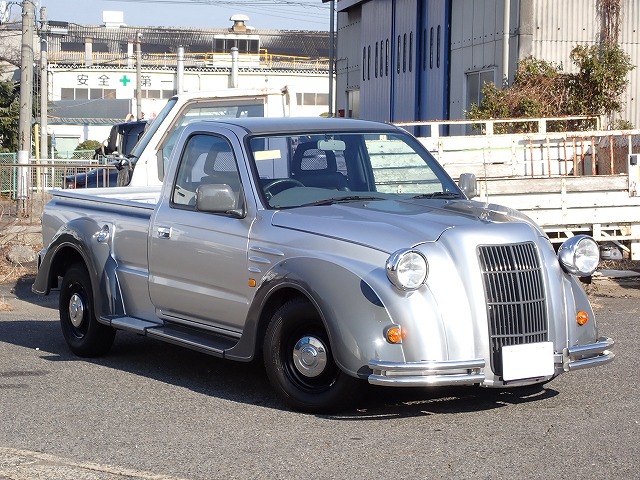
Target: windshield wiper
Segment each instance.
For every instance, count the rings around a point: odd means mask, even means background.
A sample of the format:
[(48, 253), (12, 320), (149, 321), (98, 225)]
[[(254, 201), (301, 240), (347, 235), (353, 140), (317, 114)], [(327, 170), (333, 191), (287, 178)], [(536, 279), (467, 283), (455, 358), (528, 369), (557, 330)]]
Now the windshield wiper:
[(338, 197), (334, 197), (317, 201), (301, 205), (299, 206), (319, 206), (332, 205), (338, 203), (345, 203), (355, 201), (367, 201), (382, 200), (386, 200), (386, 198), (373, 196), (366, 196), (352, 195), (350, 196)]
[(452, 199), (463, 198), (459, 193), (451, 192), (445, 192), (439, 191), (441, 192), (434, 192), (426, 194), (421, 194), (411, 197), (411, 199), (429, 199), (433, 198), (446, 199)]

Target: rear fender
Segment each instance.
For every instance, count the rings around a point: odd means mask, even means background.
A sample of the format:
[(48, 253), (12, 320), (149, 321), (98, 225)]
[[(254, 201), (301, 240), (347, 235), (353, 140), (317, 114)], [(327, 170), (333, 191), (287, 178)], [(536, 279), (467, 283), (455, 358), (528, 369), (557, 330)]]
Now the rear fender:
[(89, 218), (84, 217), (70, 221), (58, 230), (41, 259), (36, 278), (32, 288), (35, 294), (48, 295), (51, 289), (58, 286), (58, 277), (63, 277), (69, 265), (82, 261), (88, 270), (92, 285), (93, 298), (97, 317), (118, 314), (122, 314), (124, 310), (116, 272), (116, 262), (111, 255), (111, 236), (101, 240), (100, 235), (105, 226), (113, 232), (113, 226), (100, 224)]

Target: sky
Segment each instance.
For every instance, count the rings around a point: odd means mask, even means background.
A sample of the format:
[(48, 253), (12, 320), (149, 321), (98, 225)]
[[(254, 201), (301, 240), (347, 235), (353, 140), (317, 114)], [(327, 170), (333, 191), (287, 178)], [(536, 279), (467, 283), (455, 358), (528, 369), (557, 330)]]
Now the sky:
[[(320, 0), (133, 0), (36, 0), (36, 15), (39, 19), (40, 7), (45, 6), (48, 20), (65, 21), (72, 23), (98, 25), (103, 24), (102, 11), (122, 11), (124, 15), (124, 23), (131, 26), (153, 26), (223, 28), (231, 25), (229, 18), (234, 14), (243, 14), (249, 17), (248, 25), (260, 29), (315, 30), (329, 30), (329, 3), (324, 3)], [(12, 12), (12, 16), (19, 12), (19, 7), (17, 12)]]

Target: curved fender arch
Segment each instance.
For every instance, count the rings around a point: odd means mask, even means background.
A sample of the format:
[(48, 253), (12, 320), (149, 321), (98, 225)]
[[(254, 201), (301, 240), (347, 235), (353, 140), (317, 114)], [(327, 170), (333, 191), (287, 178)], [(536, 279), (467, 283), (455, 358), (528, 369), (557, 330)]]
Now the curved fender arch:
[(250, 308), (242, 337), (237, 345), (225, 353), (226, 358), (249, 361), (261, 347), (261, 335), (271, 317), (269, 306), (275, 300), (278, 307), (294, 295), (293, 290), (306, 297), (318, 310), (327, 330), (336, 362), (348, 375), (366, 378), (370, 372), (367, 364), (370, 359), (381, 358), (392, 361), (403, 361), (402, 344), (392, 345), (384, 340), (385, 329), (392, 323), (386, 308), (372, 287), (359, 276), (346, 268), (322, 259), (300, 257), (287, 260), (275, 266), (265, 275)]
[[(87, 217), (83, 217), (71, 221), (63, 226), (53, 237), (40, 264), (32, 289), (36, 294), (47, 295), (55, 284), (54, 278), (64, 275), (64, 268), (71, 263), (70, 257), (78, 255), (84, 263), (88, 271), (91, 280), (95, 310), (99, 317), (123, 313), (124, 309), (116, 272), (116, 262), (111, 255), (111, 239), (110, 235), (104, 242), (99, 242), (97, 237), (104, 226)], [(106, 224), (112, 232), (114, 226)]]

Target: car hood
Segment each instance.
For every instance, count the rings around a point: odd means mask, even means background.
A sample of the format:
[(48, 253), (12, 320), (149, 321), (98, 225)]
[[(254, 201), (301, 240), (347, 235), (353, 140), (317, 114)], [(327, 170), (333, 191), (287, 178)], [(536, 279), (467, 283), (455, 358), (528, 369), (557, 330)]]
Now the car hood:
[(523, 222), (532, 226), (540, 235), (544, 235), (531, 219), (516, 210), (499, 205), (465, 200), (444, 201), (440, 200), (379, 200), (377, 201), (358, 201), (322, 206), (309, 206), (277, 211), (272, 218), (272, 224), (276, 226), (361, 244), (390, 253), (402, 247), (415, 246), (425, 242), (434, 242), (447, 230), (459, 227), (471, 228), (475, 226), (482, 228), (483, 224), (514, 222)]

